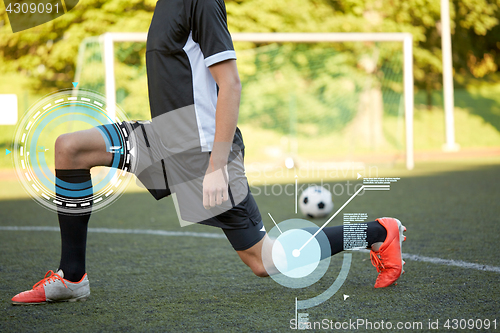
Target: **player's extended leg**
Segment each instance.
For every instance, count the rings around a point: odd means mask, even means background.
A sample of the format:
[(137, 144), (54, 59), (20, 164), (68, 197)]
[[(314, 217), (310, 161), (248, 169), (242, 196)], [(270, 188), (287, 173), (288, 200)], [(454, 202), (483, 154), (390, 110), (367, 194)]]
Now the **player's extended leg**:
[[(371, 250), (372, 263), (380, 273), (375, 284), (375, 288), (385, 287), (395, 282), (403, 272), (402, 267), (404, 263), (402, 260), (401, 244), (406, 238), (402, 233), (406, 229), (397, 219), (391, 218), (382, 218), (372, 222), (364, 223), (366, 226), (366, 243)], [(270, 251), (271, 247), (264, 246), (267, 235), (251, 248), (237, 252), (243, 262), (252, 269), (255, 275), (261, 277), (265, 277), (278, 271), (263, 262), (263, 258), (268, 262), (273, 262), (270, 258)], [(331, 255), (334, 255), (344, 250), (344, 226), (336, 226), (334, 227), (328, 227), (323, 230), (329, 240), (331, 249)], [(262, 251), (266, 251), (263, 256)]]
[[(73, 214), (58, 212), (58, 216), (61, 233), (62, 248), (59, 269), (56, 273), (49, 271), (44, 279), (35, 285), (33, 289), (16, 295), (12, 300), (13, 304), (38, 304), (50, 301), (70, 301), (85, 300), (90, 294), (88, 280), (86, 276), (85, 263), (87, 228), (90, 215), (89, 208), (84, 213), (76, 209)], [(68, 184), (75, 184), (74, 188), (84, 189), (85, 195), (81, 196), (75, 194), (72, 199), (84, 199), (92, 197), (92, 187), (90, 169), (95, 166), (105, 166), (110, 165), (113, 157), (112, 153), (107, 152), (105, 142), (99, 130), (94, 128), (88, 130), (62, 135), (56, 140), (55, 147), (56, 187), (56, 195), (63, 197), (68, 197), (67, 193), (71, 193)]]
[(263, 262), (262, 254), (264, 243), (268, 237), (267, 233), (259, 242), (250, 248), (246, 250), (240, 251), (236, 251), (240, 258), (252, 271), (255, 275), (261, 277), (265, 277), (270, 276), (266, 269)]

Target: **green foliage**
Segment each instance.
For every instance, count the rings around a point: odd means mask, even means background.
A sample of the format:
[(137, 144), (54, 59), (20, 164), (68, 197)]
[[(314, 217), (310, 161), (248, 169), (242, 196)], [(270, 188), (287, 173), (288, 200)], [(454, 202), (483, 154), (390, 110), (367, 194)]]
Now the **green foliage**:
[[(130, 119), (143, 120), (150, 118), (147, 81), (145, 61), (145, 55), (146, 47), (145, 43), (117, 43), (115, 46), (115, 56), (117, 60), (115, 64), (115, 78), (117, 102), (126, 112)], [(86, 39), (82, 44), (79, 57), (82, 62), (81, 67), (77, 68), (77, 72), (76, 79), (79, 83), (79, 87), (96, 91), (105, 95), (105, 76), (103, 60), (103, 45), (99, 38), (91, 37)]]
[[(234, 32), (392, 32), (403, 31), (412, 33), (414, 37), (415, 79), (418, 87), (430, 92), (441, 87), (440, 2), (434, 0), (226, 0), (229, 29)], [(34, 28), (14, 34), (10, 30), (5, 8), (0, 7), (0, 71), (19, 71), (35, 80), (37, 89), (66, 87), (73, 80), (78, 46), (85, 37), (96, 36), (108, 31), (147, 31), (155, 5), (155, 0), (87, 0), (81, 2), (67, 14), (55, 20)], [(454, 62), (456, 77), (459, 82), (470, 76), (482, 77), (498, 70), (500, 62), (500, 9), (500, 0), (452, 0), (450, 8), (452, 21)], [(127, 56), (136, 63), (140, 55), (132, 48)]]
[(74, 79), (76, 58), (79, 45), (86, 36), (97, 36), (109, 31), (133, 31), (142, 32), (147, 31), (155, 5), (155, 0), (86, 0), (79, 3), (75, 8), (59, 18), (37, 27), (13, 34), (10, 29), (4, 7), (0, 7), (0, 16), (3, 26), (0, 30), (0, 70), (5, 71), (19, 71), (37, 80), (36, 88), (55, 88), (68, 87), (68, 83)]
[(242, 71), (243, 90), (241, 108), (241, 123), (253, 123), (265, 128), (277, 130), (282, 133), (292, 133), (296, 131), (300, 134), (313, 135), (342, 128), (350, 121), (357, 110), (357, 100), (356, 96), (362, 89), (367, 76), (365, 72), (357, 68), (355, 58), (349, 53), (336, 51), (330, 47), (316, 47), (312, 48), (308, 45), (296, 44), (283, 46), (271, 45), (267, 47), (239, 52), (239, 61), (244, 64), (253, 63), (253, 73)]
[[(305, 1), (297, 0), (277, 0), (273, 1), (259, 0), (233, 0), (227, 2), (230, 28), (234, 31), (248, 31), (271, 32), (283, 31), (326, 32), (411, 32), (414, 38), (414, 73), (417, 86), (430, 92), (441, 87), (441, 52), (440, 23), (440, 2), (435, 0), (346, 0), (342, 1), (326, 0)], [(450, 7), (453, 33), (453, 55), (454, 67), (460, 81), (469, 75), (482, 76), (497, 70), (500, 63), (500, 29), (498, 25), (500, 17), (500, 0), (453, 0)]]

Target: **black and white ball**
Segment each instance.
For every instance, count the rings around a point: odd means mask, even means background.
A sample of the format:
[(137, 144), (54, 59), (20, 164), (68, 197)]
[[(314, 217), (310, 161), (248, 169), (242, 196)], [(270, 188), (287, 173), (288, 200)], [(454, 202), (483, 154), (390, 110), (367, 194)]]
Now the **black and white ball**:
[(315, 185), (309, 187), (303, 191), (299, 199), (299, 207), (302, 214), (311, 218), (318, 218), (323, 217), (330, 213), (333, 210), (334, 206), (331, 193), (325, 188), (320, 186)]

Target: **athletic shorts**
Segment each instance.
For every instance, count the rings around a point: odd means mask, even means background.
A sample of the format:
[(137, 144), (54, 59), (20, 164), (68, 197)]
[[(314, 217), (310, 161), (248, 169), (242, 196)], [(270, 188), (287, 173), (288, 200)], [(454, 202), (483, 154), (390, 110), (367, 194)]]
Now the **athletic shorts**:
[(167, 149), (164, 143), (167, 139), (148, 121), (137, 121), (111, 124), (97, 127), (105, 139), (108, 151), (113, 152), (113, 159), (112, 166), (135, 174), (138, 179), (157, 201), (172, 194), (181, 225), (185, 223), (199, 223), (222, 228), (228, 239), (235, 250), (240, 251), (248, 249), (260, 241), (265, 235), (265, 231), (260, 213), (248, 185), (243, 165), (244, 147), (240, 131), (237, 129), (232, 150), (229, 157), (227, 166), (229, 177), (229, 200), (218, 206), (207, 210), (202, 205), (203, 194), (202, 189), (203, 177), (208, 167), (210, 153), (195, 147)]

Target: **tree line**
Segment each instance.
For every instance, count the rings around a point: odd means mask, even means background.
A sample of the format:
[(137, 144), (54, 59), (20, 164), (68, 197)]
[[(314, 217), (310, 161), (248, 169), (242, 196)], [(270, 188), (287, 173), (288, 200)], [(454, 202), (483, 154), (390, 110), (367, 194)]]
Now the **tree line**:
[[(429, 92), (441, 88), (441, 73), (440, 2), (434, 0), (226, 0), (230, 32), (411, 32), (414, 38), (414, 71), (416, 86)], [(85, 37), (98, 35), (111, 31), (144, 32), (148, 30), (156, 2), (152, 0), (84, 0), (65, 15), (40, 26), (17, 33), (11, 32), (5, 7), (0, 7), (0, 71), (17, 71), (34, 78), (35, 88), (48, 89), (67, 87), (74, 77), (78, 46)], [(452, 28), (453, 61), (456, 82), (460, 84), (470, 77), (481, 78), (497, 71), (500, 63), (500, 0), (452, 0), (450, 4)]]

